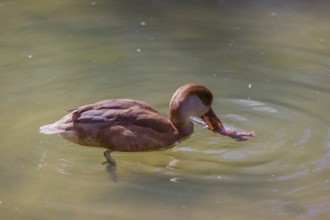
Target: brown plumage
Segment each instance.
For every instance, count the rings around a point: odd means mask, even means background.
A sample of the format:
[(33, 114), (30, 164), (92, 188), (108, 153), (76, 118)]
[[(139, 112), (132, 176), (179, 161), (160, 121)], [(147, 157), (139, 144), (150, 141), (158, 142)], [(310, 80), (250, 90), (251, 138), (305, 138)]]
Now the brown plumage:
[(144, 102), (127, 99), (114, 99), (106, 100), (89, 105), (82, 106), (71, 110), (69, 114), (53, 124), (42, 126), (39, 132), (47, 134), (59, 134), (65, 139), (81, 145), (90, 146), (103, 147), (109, 150), (105, 155), (109, 163), (114, 163), (110, 157), (110, 151), (128, 151), (133, 152), (165, 149), (171, 147), (177, 142), (190, 136), (193, 131), (193, 125), (190, 119), (191, 115), (201, 117), (211, 130), (216, 131), (220, 131), (223, 127), (221, 122), (214, 113), (211, 106), (213, 97), (209, 89), (202, 85), (195, 83), (189, 83), (177, 89), (173, 95), (169, 105), (169, 118), (167, 119), (158, 112)]

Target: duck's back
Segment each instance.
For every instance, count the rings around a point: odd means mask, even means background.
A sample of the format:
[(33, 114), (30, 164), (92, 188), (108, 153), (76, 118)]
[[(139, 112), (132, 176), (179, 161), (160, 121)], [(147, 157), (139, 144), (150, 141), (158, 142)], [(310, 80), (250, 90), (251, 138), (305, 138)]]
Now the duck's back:
[(158, 112), (144, 102), (126, 99), (114, 99), (110, 100), (105, 100), (94, 104), (82, 106), (71, 110), (69, 114), (53, 124), (41, 127), (41, 133), (59, 133), (63, 138), (82, 145), (91, 146), (104, 147), (116, 151), (138, 151), (155, 150), (168, 147), (173, 144), (180, 138), (175, 128), (169, 120), (165, 118)]

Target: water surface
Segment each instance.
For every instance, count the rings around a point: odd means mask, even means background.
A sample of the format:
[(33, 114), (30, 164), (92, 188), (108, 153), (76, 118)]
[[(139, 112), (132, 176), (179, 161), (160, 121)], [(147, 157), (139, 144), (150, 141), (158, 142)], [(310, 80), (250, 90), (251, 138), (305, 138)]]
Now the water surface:
[[(128, 1), (32, 1), (0, 1), (0, 68), (1, 121), (0, 170), (0, 219), (220, 219), (326, 219), (330, 217), (330, 121), (328, 116), (330, 104), (330, 43), (329, 14), (330, 4), (325, 1), (244, 1), (141, 1), (133, 3)], [(175, 89), (187, 82), (201, 82), (213, 91), (215, 97), (213, 107), (227, 126), (256, 131), (257, 137), (245, 142), (238, 142), (212, 133), (197, 125), (191, 138), (167, 151), (142, 153), (113, 153), (118, 165), (116, 183), (104, 164), (103, 149), (82, 147), (53, 136), (38, 134), (38, 127), (61, 118), (67, 109), (109, 98), (131, 98), (146, 101), (166, 116), (168, 103)]]

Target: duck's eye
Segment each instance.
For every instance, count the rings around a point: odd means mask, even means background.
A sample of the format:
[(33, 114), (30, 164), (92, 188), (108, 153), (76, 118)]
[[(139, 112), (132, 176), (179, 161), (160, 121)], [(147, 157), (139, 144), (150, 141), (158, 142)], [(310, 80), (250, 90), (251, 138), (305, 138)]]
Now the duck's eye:
[(208, 105), (209, 103), (209, 99), (205, 97), (203, 98), (202, 99), (203, 104)]

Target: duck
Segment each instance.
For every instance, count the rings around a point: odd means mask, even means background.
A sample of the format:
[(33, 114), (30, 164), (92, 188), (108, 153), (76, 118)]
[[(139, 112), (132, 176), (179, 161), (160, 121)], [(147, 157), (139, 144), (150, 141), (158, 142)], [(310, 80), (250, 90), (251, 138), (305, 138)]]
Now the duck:
[(217, 116), (212, 108), (213, 94), (206, 86), (198, 83), (188, 83), (176, 89), (169, 103), (169, 109), (168, 118), (164, 116), (145, 102), (129, 99), (109, 99), (86, 105), (69, 110), (67, 115), (54, 123), (46, 125), (40, 127), (40, 133), (47, 134), (58, 134), (63, 138), (74, 143), (85, 146), (99, 147), (107, 149), (104, 153), (105, 158), (110, 165), (116, 166), (115, 160), (111, 157), (110, 153), (114, 151), (129, 152), (134, 152), (164, 150), (172, 147), (189, 137), (194, 132), (194, 126), (191, 117), (197, 117), (205, 123), (208, 129), (214, 132), (220, 133), (224, 133), (224, 127), (221, 121)]

